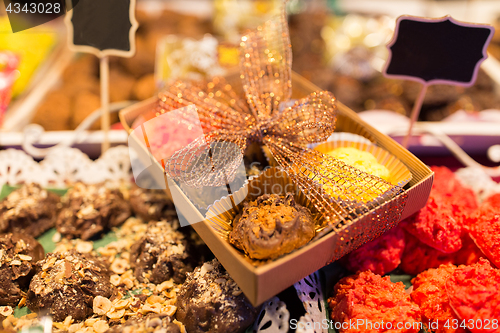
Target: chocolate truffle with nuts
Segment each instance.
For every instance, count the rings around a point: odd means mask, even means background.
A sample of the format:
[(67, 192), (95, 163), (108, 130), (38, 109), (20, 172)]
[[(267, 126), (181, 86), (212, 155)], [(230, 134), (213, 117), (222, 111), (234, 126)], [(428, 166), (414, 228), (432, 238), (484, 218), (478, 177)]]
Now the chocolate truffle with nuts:
[(229, 242), (239, 249), (243, 250), (251, 259), (273, 259), (290, 252), (308, 243), (315, 236), (315, 222), (310, 212), (307, 208), (297, 204), (292, 193), (287, 193), (284, 197), (276, 194), (265, 194), (252, 201), (244, 202), (244, 206), (241, 213), (236, 216), (233, 222), (233, 229), (229, 235)]
[(123, 223), (131, 214), (131, 210), (129, 204), (124, 200), (123, 196), (119, 190), (107, 188), (104, 184), (92, 185), (86, 185), (82, 183), (76, 183), (62, 199), (63, 206), (57, 218), (56, 227), (59, 232), (64, 236), (68, 238), (80, 238), (83, 240), (88, 240), (106, 231)]
[(187, 273), (193, 270), (197, 263), (191, 253), (191, 247), (185, 238), (185, 235), (179, 231), (168, 222), (164, 221), (158, 222), (150, 222), (144, 236), (132, 246), (130, 261), (136, 277), (141, 282), (151, 282), (157, 284), (172, 278), (176, 283), (180, 283), (184, 282)]
[(132, 209), (137, 216), (146, 222), (152, 221), (158, 221), (163, 219), (170, 220), (177, 217), (175, 208), (171, 200), (167, 198), (165, 191), (161, 190), (147, 189), (143, 189), (135, 185), (134, 185), (129, 194), (130, 196), (130, 202)]
[(55, 194), (43, 189), (38, 184), (27, 184), (9, 194), (0, 204), (0, 233), (13, 232), (18, 232), (37, 237), (55, 225), (57, 214), (57, 208), (60, 198)]
[(35, 263), (44, 258), (44, 251), (41, 245), (32, 237), (26, 234), (12, 233), (0, 234), (0, 305), (5, 306), (16, 306), (24, 295), (31, 278), (35, 272)]
[(72, 250), (64, 253), (50, 253), (44, 259), (37, 263), (37, 272), (30, 283), (27, 300), (27, 306), (32, 311), (51, 315), (54, 321), (63, 321), (68, 315), (77, 321), (83, 320), (93, 314), (93, 301), (96, 296), (108, 298), (113, 294), (113, 287), (110, 282), (109, 272), (103, 263), (98, 259), (88, 254), (82, 254)]
[(118, 325), (112, 326), (106, 333), (133, 333), (137, 332), (142, 333), (152, 333), (156, 332), (167, 333), (182, 333), (181, 329), (178, 324), (173, 323), (171, 317), (166, 315), (158, 314), (149, 314), (140, 318), (135, 317), (128, 319), (125, 323)]
[(239, 333), (244, 332), (246, 328), (254, 322), (258, 313), (256, 308), (253, 307), (237, 285), (216, 259), (205, 263), (189, 274), (185, 282), (181, 287), (177, 297), (176, 305), (177, 307), (176, 318), (185, 325), (187, 332), (194, 333)]

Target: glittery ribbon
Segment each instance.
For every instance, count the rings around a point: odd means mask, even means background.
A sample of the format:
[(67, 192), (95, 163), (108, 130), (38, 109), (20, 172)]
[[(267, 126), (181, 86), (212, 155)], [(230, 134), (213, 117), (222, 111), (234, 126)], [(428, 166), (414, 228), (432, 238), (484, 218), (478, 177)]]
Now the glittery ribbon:
[[(326, 222), (335, 227), (364, 214), (403, 192), (402, 188), (391, 184), (380, 178), (361, 171), (327, 155), (307, 148), (307, 143), (323, 142), (334, 132), (336, 120), (336, 99), (330, 92), (324, 91), (315, 92), (304, 98), (294, 101), (290, 100), (292, 91), (291, 78), (291, 47), (285, 11), (284, 8), (281, 18), (270, 21), (241, 38), (240, 71), (246, 101), (222, 78), (216, 78), (207, 84), (176, 82), (160, 93), (156, 111), (158, 115), (190, 105), (195, 104), (204, 134), (182, 149), (173, 154), (164, 164), (167, 175), (180, 182), (196, 188), (207, 186), (222, 186), (233, 180), (237, 169), (241, 164), (244, 151), (251, 142), (257, 142), (267, 147), (278, 164), (313, 203)], [(386, 210), (388, 223), (397, 221), (404, 207), (404, 200), (394, 200), (394, 206)]]

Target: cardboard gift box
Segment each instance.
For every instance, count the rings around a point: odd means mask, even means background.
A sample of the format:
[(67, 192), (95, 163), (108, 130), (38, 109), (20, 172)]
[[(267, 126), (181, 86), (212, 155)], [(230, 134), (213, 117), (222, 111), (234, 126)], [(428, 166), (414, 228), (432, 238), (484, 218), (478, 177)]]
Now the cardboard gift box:
[[(348, 253), (392, 227), (376, 216), (382, 215), (389, 202), (399, 199), (404, 194), (408, 197), (401, 218), (408, 217), (426, 205), (433, 181), (433, 172), (420, 160), (393, 140), (360, 119), (358, 115), (341, 103), (337, 101), (337, 132), (348, 132), (361, 135), (397, 157), (411, 171), (412, 179), (404, 188), (404, 193), (377, 207), (371, 211), (312, 241), (303, 247), (277, 259), (255, 264), (220, 235), (200, 211), (193, 204), (176, 184), (165, 177), (160, 163), (152, 160), (147, 148), (140, 139), (131, 134), (130, 140), (140, 147), (138, 154), (144, 164), (156, 169), (157, 182), (168, 184), (167, 191), (170, 196), (175, 195), (177, 210), (190, 222), (203, 221), (191, 224), (196, 231), (231, 275), (254, 306), (262, 303), (313, 272)], [(132, 133), (132, 124), (137, 117), (152, 110), (156, 102), (156, 98), (152, 98), (129, 107), (120, 112), (120, 119), (127, 132)], [(292, 78), (292, 98), (300, 98), (320, 89), (294, 72)], [(242, 90), (238, 72), (225, 78), (237, 89)]]

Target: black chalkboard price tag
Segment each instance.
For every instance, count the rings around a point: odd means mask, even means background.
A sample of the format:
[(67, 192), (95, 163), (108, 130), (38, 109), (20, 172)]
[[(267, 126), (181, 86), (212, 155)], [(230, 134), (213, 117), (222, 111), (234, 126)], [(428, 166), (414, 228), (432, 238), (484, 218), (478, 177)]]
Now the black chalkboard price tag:
[(488, 25), (468, 23), (458, 21), (449, 16), (433, 19), (405, 15), (398, 18), (393, 38), (387, 46), (389, 50), (389, 56), (383, 72), (385, 77), (416, 81), (422, 83), (422, 88), (412, 110), (409, 132), (402, 145), (407, 146), (413, 125), (418, 117), (425, 95), (428, 86), (434, 84), (447, 84), (463, 86), (470, 86), (474, 84), (480, 64), (487, 58), (487, 48), (494, 33), (494, 28)]
[(135, 53), (135, 33), (138, 27), (135, 17), (136, 0), (79, 0), (77, 5), (66, 14), (65, 20), (68, 30), (68, 42), (70, 49), (76, 52), (92, 53), (100, 58), (101, 104), (101, 126), (104, 133), (104, 138), (102, 146), (102, 154), (109, 148), (108, 132), (110, 127), (109, 106), (109, 56), (132, 57)]
[(66, 24), (68, 28), (68, 35), (70, 48), (77, 52), (93, 53), (99, 57), (112, 56), (130, 57), (134, 55), (135, 51), (135, 32), (138, 28), (138, 24), (135, 18), (135, 14), (136, 0), (79, 0), (78, 5), (68, 12), (65, 19)]

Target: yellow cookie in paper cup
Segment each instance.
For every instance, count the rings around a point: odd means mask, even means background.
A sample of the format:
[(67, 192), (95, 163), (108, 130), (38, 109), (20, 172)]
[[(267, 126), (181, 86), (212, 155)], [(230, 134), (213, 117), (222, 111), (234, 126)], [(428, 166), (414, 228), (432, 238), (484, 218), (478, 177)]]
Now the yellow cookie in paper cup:
[[(209, 207), (206, 217), (207, 221), (218, 233), (221, 237), (240, 250), (254, 265), (258, 265), (270, 259), (275, 259), (307, 244), (320, 232), (325, 228), (326, 224), (324, 220), (311, 202), (291, 180), (287, 174), (275, 167), (267, 169), (257, 176), (250, 178), (244, 187), (230, 196), (217, 201)], [(235, 208), (233, 202), (241, 202)]]
[(329, 141), (316, 146), (314, 149), (322, 153), (327, 154), (365, 172), (381, 178), (394, 185), (403, 187), (410, 182), (412, 175), (406, 166), (397, 158), (385, 150), (377, 146), (367, 142), (363, 137), (359, 140), (352, 136), (349, 141), (345, 140)]

